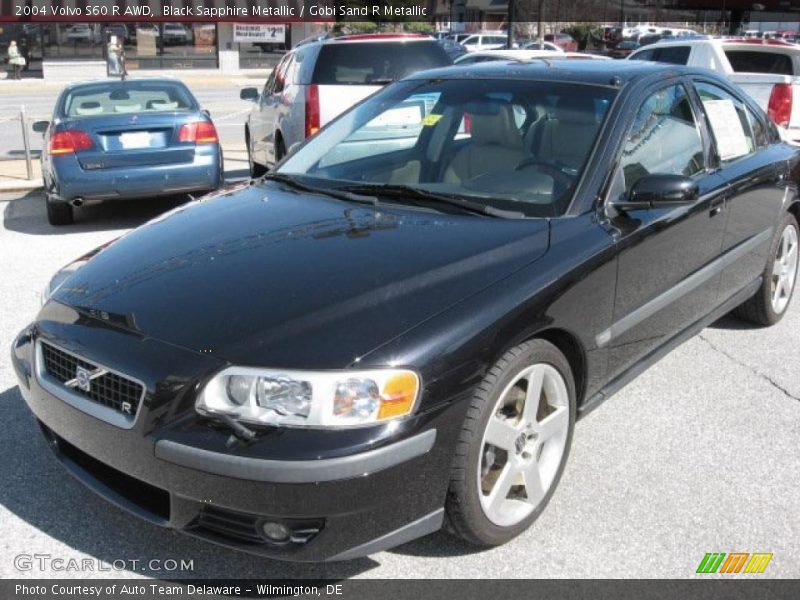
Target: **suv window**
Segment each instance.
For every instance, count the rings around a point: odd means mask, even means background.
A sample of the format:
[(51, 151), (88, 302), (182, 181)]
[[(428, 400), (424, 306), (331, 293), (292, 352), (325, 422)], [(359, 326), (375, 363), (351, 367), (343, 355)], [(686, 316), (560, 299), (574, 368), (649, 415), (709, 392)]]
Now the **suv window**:
[(732, 160), (755, 152), (758, 147), (766, 144), (766, 133), (763, 125), (742, 101), (718, 86), (707, 82), (696, 82), (695, 86), (705, 109), (707, 121), (714, 138), (715, 145), (718, 155), (723, 162)]
[(725, 50), (725, 54), (729, 61), (734, 72), (743, 72), (762, 73), (786, 75), (793, 75), (793, 69), (791, 57), (786, 54), (775, 52), (766, 52), (742, 50)]
[(311, 83), (326, 85), (337, 85), (383, 83), (397, 80), (418, 71), (453, 64), (439, 44), (432, 40), (417, 42), (378, 42), (360, 43), (334, 42), (323, 45), (318, 57)]
[(632, 60), (636, 60), (651, 61), (655, 59), (653, 57), (654, 53), (654, 49), (649, 49), (643, 51), (632, 54), (630, 58)]
[(645, 60), (672, 64), (687, 65), (691, 49), (689, 46), (669, 46), (671, 47), (654, 48), (641, 51), (634, 54), (630, 57), (633, 60)]
[(620, 165), (620, 174), (623, 180), (618, 183), (627, 193), (638, 179), (648, 174), (673, 174), (691, 176), (702, 172), (705, 166), (702, 139), (685, 88), (681, 85), (674, 85), (657, 91), (645, 100), (638, 112), (625, 144)]
[(688, 61), (691, 50), (689, 46), (672, 46), (668, 47), (658, 48), (655, 51), (654, 60), (658, 62), (681, 65), (686, 65)]

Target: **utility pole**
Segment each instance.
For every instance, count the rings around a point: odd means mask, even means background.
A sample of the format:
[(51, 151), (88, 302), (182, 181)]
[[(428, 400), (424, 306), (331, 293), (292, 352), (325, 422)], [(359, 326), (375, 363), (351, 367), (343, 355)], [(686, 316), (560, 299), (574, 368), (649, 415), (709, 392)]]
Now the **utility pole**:
[(544, 33), (543, 29), (544, 25), (544, 6), (545, 0), (539, 0), (538, 7), (538, 14), (537, 33), (539, 48), (542, 49), (544, 41)]
[(507, 48), (510, 49), (513, 47), (513, 33), (515, 14), (515, 0), (508, 0), (507, 17)]

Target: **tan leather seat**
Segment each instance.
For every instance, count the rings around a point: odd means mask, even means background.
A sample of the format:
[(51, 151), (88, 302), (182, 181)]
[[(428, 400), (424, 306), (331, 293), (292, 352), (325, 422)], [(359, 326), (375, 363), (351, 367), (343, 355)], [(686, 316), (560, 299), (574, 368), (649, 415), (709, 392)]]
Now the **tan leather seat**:
[(457, 183), (487, 173), (503, 170), (512, 170), (528, 155), (523, 148), (522, 136), (515, 122), (513, 110), (511, 104), (497, 104), (495, 114), (471, 114), (471, 140), (469, 144), (457, 152), (446, 169), (444, 177), (444, 181)]
[(547, 161), (559, 163), (575, 169), (581, 168), (588, 155), (599, 127), (596, 117), (594, 102), (590, 96), (565, 96), (560, 99), (551, 115), (545, 118), (541, 125), (541, 131), (534, 133), (531, 150), (537, 156)]

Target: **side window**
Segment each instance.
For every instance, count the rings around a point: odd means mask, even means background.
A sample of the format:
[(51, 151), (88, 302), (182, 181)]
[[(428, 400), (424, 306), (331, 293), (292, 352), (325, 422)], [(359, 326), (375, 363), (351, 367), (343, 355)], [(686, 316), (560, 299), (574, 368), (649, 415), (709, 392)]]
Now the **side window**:
[(616, 193), (628, 192), (637, 180), (649, 174), (674, 174), (692, 176), (701, 172), (705, 169), (702, 139), (685, 88), (680, 84), (661, 89), (649, 96), (643, 103), (636, 116), (623, 148)]
[(670, 47), (664, 47), (656, 50), (653, 60), (665, 63), (681, 65), (687, 65), (691, 48), (688, 46), (672, 46)]
[(293, 61), (293, 55), (287, 55), (278, 65), (275, 70), (275, 81), (272, 93), (278, 93), (282, 92), (286, 84), (286, 76), (290, 65)]
[(275, 79), (279, 64), (271, 72), (266, 82), (261, 96), (262, 100), (267, 97), (271, 94), (274, 87)]
[(716, 150), (719, 157), (724, 163), (751, 154), (766, 143), (766, 132), (764, 126), (742, 101), (718, 86), (707, 82), (696, 82), (695, 86), (703, 105), (709, 127), (712, 133)]
[(650, 49), (635, 53), (631, 55), (630, 59), (635, 60), (640, 60), (649, 61), (653, 60), (654, 50)]

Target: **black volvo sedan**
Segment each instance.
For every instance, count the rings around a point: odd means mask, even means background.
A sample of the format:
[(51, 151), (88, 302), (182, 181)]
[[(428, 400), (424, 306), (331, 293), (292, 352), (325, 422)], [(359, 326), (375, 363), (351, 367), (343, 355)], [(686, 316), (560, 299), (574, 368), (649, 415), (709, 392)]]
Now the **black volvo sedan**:
[(424, 72), (387, 87), (346, 113), (289, 155), (272, 174), (176, 209), (69, 265), (50, 282), (40, 314), (12, 345), (20, 387), (53, 453), (71, 474), (108, 500), (146, 520), (231, 547), (292, 561), (340, 560), (363, 556), (438, 530), (443, 526), (480, 547), (504, 543), (528, 528), (547, 505), (565, 468), (576, 419), (594, 409), (642, 371), (703, 327), (731, 310), (762, 326), (779, 321), (789, 305), (798, 269), (798, 150), (784, 144), (763, 112), (734, 86), (710, 72), (663, 65), (578, 60), (484, 65)]

